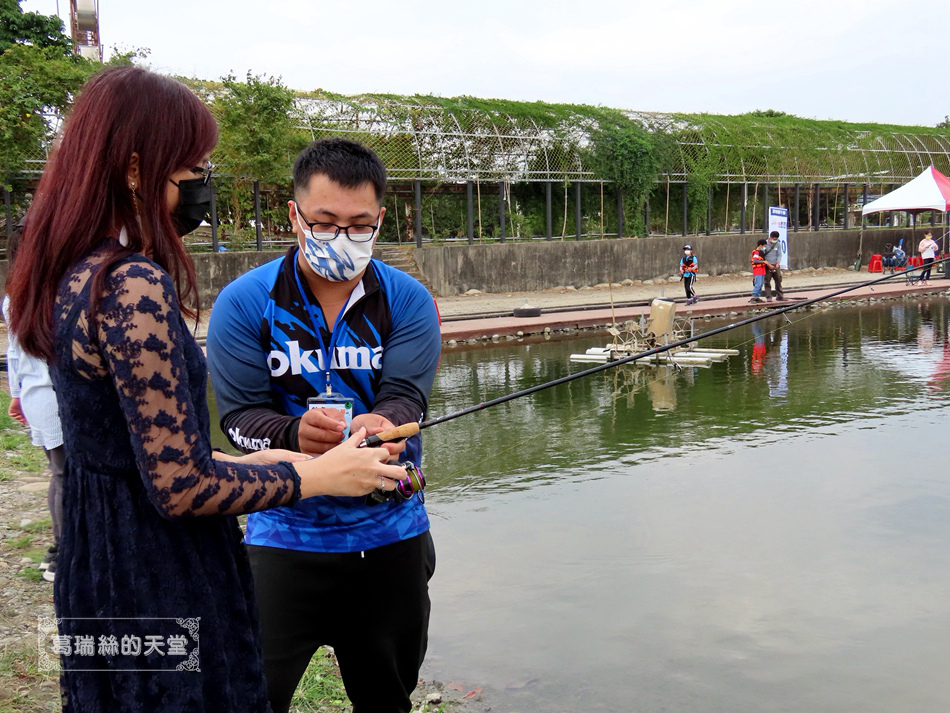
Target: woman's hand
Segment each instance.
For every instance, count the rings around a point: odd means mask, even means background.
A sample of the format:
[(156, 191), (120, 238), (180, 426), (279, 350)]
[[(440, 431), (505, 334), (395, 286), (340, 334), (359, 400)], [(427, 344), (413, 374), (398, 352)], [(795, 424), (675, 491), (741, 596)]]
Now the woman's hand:
[(406, 478), (406, 471), (402, 466), (386, 464), (394, 455), (395, 444), (387, 444), (379, 448), (357, 448), (366, 435), (366, 430), (360, 427), (349, 439), (318, 457), (297, 462), (293, 465), (301, 479), (301, 498), (325, 495), (356, 497), (368, 494), (376, 489), (391, 491), (395, 489), (397, 481)]

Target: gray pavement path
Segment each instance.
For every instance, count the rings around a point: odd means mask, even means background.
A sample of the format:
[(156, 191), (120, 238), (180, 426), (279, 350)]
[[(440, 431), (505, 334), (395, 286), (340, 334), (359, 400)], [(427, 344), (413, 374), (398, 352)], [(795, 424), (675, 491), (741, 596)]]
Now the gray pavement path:
[[(679, 279), (658, 284), (637, 283), (626, 286), (618, 285), (576, 290), (562, 288), (537, 292), (494, 294), (485, 293), (436, 298), (443, 322), (467, 316), (504, 313), (512, 314), (514, 309), (523, 306), (526, 302), (545, 311), (568, 309), (594, 305), (608, 307), (611, 303), (618, 304), (650, 300), (657, 298), (684, 300), (683, 288)], [(783, 286), (787, 291), (803, 290), (825, 285), (863, 282), (881, 276), (862, 272), (829, 268), (794, 271), (786, 271)], [(712, 277), (704, 276), (697, 279), (696, 294), (704, 301), (712, 297), (737, 294), (751, 295), (752, 274), (734, 274)]]
[[(661, 285), (639, 285), (616, 289), (603, 288), (587, 291), (551, 291), (526, 294), (494, 295), (477, 295), (438, 300), (443, 317), (442, 340), (448, 343), (472, 342), (511, 335), (526, 335), (571, 330), (601, 328), (639, 318), (649, 313), (649, 301), (658, 297), (676, 300), (678, 316), (730, 316), (817, 298), (850, 286), (856, 289), (835, 299), (866, 300), (903, 297), (909, 294), (926, 294), (945, 293), (950, 287), (950, 280), (934, 279), (927, 285), (908, 285), (901, 275), (873, 286), (860, 286), (866, 282), (883, 276), (842, 270), (816, 270), (789, 274), (784, 284), (786, 302), (750, 304), (748, 290), (751, 280), (746, 276), (731, 276), (708, 279), (705, 291), (698, 287), (699, 303), (686, 307), (683, 293), (668, 287), (681, 288), (678, 282)], [(524, 306), (525, 302), (542, 310), (540, 317), (515, 317), (508, 310)]]

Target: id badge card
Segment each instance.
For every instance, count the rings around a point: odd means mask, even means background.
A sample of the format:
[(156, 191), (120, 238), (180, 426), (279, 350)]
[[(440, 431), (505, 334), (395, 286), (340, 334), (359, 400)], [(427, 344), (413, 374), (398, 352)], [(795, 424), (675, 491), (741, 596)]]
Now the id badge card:
[(353, 400), (329, 390), (317, 396), (308, 398), (308, 410), (317, 409), (326, 409), (343, 411), (345, 422), (345, 430), (343, 436), (343, 441), (350, 437), (350, 429), (353, 413)]

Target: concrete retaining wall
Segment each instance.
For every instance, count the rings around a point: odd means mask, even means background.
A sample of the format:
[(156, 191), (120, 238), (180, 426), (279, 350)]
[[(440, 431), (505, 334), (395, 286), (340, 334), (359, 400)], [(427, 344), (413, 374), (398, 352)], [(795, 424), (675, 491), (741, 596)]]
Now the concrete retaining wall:
[(203, 310), (210, 308), (220, 292), (226, 285), (250, 270), (285, 255), (286, 251), (208, 253), (194, 254), (194, 259), (200, 302)]
[[(749, 257), (758, 239), (766, 236), (762, 232), (742, 235), (663, 237), (579, 241), (564, 240), (504, 244), (429, 246), (415, 249), (414, 258), (434, 291), (440, 296), (460, 294), (472, 289), (493, 293), (540, 290), (572, 285), (579, 287), (626, 280), (645, 280), (677, 274), (683, 245), (690, 243), (699, 259), (701, 273), (715, 275), (751, 270)], [(908, 252), (914, 255), (917, 246), (910, 229), (863, 230), (863, 244), (860, 231), (798, 232), (789, 234), (790, 269), (829, 267), (845, 268), (853, 264), (861, 245), (862, 265), (866, 268), (871, 255), (882, 252), (884, 244), (905, 238), (905, 248), (914, 241)], [(917, 228), (916, 241), (922, 237), (924, 229)]]

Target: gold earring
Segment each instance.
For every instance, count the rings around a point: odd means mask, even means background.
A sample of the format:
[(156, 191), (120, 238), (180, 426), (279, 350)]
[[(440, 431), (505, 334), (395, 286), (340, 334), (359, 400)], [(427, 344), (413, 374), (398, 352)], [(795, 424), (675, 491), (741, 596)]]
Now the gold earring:
[(133, 197), (133, 204), (137, 219), (140, 218), (139, 209), (139, 204), (140, 200), (135, 189), (135, 181), (129, 183), (130, 187), (131, 193)]

